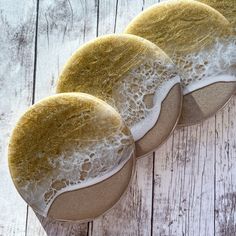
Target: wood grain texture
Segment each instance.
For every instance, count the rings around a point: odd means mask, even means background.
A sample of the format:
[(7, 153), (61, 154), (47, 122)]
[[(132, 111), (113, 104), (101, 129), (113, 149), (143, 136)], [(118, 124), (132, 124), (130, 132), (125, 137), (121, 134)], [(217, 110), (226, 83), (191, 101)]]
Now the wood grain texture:
[(152, 194), (153, 158), (152, 154), (142, 159), (137, 160), (136, 170), (134, 174), (134, 177), (127, 192), (114, 208), (109, 212), (103, 216), (93, 221), (93, 225), (91, 227), (90, 235), (94, 236), (98, 236), (102, 235), (106, 236), (113, 235), (150, 235), (151, 231), (151, 222), (152, 200)]
[(10, 177), (7, 162), (7, 149), (10, 133), (16, 121), (25, 109), (31, 104), (32, 100), (34, 53), (35, 26), (36, 14), (36, 2), (32, 0), (22, 2), (21, 0), (14, 0), (4, 1), (0, 0), (0, 27), (1, 31), (0, 38), (0, 177), (0, 235), (6, 236), (17, 235), (25, 235), (26, 211), (26, 205), (19, 195), (14, 187)]
[(198, 125), (182, 128), (177, 128), (171, 139), (162, 146), (156, 153), (154, 172), (154, 177), (153, 230), (153, 235), (166, 235), (170, 236), (175, 235), (212, 235), (227, 236), (236, 235), (236, 231), (234, 218), (235, 214), (235, 184), (233, 180), (235, 179), (235, 167), (234, 162), (236, 159), (235, 144), (236, 140), (234, 135), (235, 133), (235, 96), (230, 103), (216, 115)]
[(236, 169), (236, 119), (236, 96), (234, 96), (229, 103), (220, 113), (216, 115), (216, 136), (215, 149), (216, 153), (215, 158), (215, 231), (216, 235), (225, 236), (231, 236), (236, 235)]
[(118, 0), (117, 4), (116, 15), (117, 13), (116, 17), (115, 32), (118, 33), (122, 33), (129, 22), (138, 14), (144, 9), (144, 4), (146, 3), (142, 0), (133, 1), (125, 0)]
[(116, 32), (116, 26), (117, 16), (118, 6), (119, 0), (111, 0), (113, 1), (107, 0), (101, 0), (103, 1), (99, 1), (98, 23), (98, 36), (99, 36), (107, 34), (111, 34)]
[(215, 135), (214, 117), (202, 124), (194, 126), (177, 129), (171, 139), (159, 149), (156, 153), (154, 172), (155, 173), (154, 196), (154, 202), (153, 207), (154, 211), (153, 222), (153, 235), (214, 235), (214, 147)]
[[(65, 62), (78, 47), (85, 42), (97, 36), (97, 22), (98, 2), (90, 0), (85, 1), (53, 0), (39, 0), (38, 13), (37, 51), (36, 77), (35, 88), (35, 101), (39, 100), (55, 93), (55, 84), (61, 69)], [(28, 236), (35, 235), (45, 235), (45, 231), (49, 236), (60, 235), (87, 235), (87, 228), (88, 224), (64, 223), (41, 218), (38, 220), (31, 208), (28, 209), (26, 233)]]
[(79, 0), (38, 0), (38, 18), (36, 13), (37, 1), (0, 0), (0, 24), (2, 31), (0, 38), (0, 132), (0, 171), (1, 175), (0, 186), (0, 236), (18, 235), (39, 236), (102, 235), (118, 235), (197, 236), (236, 236), (235, 214), (236, 210), (236, 121), (236, 95), (226, 107), (216, 115), (198, 125), (177, 129), (171, 137), (155, 152), (155, 156), (150, 155), (146, 158), (138, 160), (135, 175), (129, 190), (122, 200), (108, 213), (92, 222), (83, 224), (59, 222), (37, 216), (26, 205), (16, 192), (9, 176), (7, 165), (7, 144), (10, 132), (16, 121), (22, 113), (31, 103), (54, 93), (55, 84), (60, 70), (73, 51), (83, 43), (99, 35), (117, 32), (121, 33), (132, 18), (144, 9), (159, 1), (156, 0)]
[(88, 223), (84, 223), (82, 224), (74, 222), (75, 223), (67, 222), (61, 222), (57, 221), (47, 218), (45, 218), (36, 214), (31, 210), (30, 209), (28, 216), (28, 221), (26, 235), (33, 236), (72, 236), (70, 235), (77, 236), (87, 236), (88, 232)]
[(93, 0), (70, 1), (68, 0), (39, 0), (38, 26), (37, 45), (37, 54), (36, 77), (36, 84), (35, 97), (36, 101), (54, 93), (55, 93), (55, 84), (61, 69), (65, 63), (76, 49), (85, 42), (96, 37), (97, 31), (97, 19), (98, 3)]

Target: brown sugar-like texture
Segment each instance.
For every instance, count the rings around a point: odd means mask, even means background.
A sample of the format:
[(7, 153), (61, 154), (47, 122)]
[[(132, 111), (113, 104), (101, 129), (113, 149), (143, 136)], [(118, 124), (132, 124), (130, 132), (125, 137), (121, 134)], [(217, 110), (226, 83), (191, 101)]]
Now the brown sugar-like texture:
[(212, 44), (217, 37), (230, 33), (230, 24), (222, 15), (206, 5), (190, 0), (172, 0), (174, 1), (169, 1), (159, 4), (154, 5), (136, 17), (128, 26), (125, 30), (126, 33), (137, 35), (147, 39), (154, 43), (164, 50), (167, 54), (172, 55), (174, 51), (177, 53), (189, 53), (201, 50), (203, 48)]
[(218, 11), (228, 19), (234, 29), (234, 34), (236, 34), (236, 1), (234, 0), (200, 0), (200, 2), (204, 3), (212, 7)]

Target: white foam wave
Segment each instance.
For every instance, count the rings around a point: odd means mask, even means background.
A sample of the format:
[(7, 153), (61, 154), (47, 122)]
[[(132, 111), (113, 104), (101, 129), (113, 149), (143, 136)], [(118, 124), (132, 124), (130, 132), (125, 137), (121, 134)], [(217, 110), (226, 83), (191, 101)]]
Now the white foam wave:
[(202, 51), (182, 56), (174, 55), (173, 59), (179, 69), (179, 72), (181, 76), (181, 82), (183, 89), (184, 96), (185, 95), (194, 91), (201, 88), (217, 82), (236, 82), (236, 38), (233, 36), (227, 39), (217, 39), (211, 48), (200, 50)]
[(163, 85), (156, 89), (153, 100), (154, 104), (154, 105), (147, 114), (145, 118), (146, 119), (141, 120), (137, 123), (134, 124), (131, 128), (131, 132), (134, 138), (134, 140), (138, 140), (142, 138), (146, 133), (154, 127), (159, 117), (161, 111), (161, 107), (163, 102), (174, 85), (176, 85), (180, 80), (179, 76), (176, 76), (175, 78), (171, 80), (164, 83)]
[(202, 88), (215, 83), (218, 82), (235, 82), (236, 80), (236, 76), (224, 74), (222, 75), (218, 75), (204, 78), (204, 80), (202, 80), (196, 81), (183, 88), (183, 95), (186, 95), (201, 88)]
[(101, 140), (89, 142), (79, 141), (77, 146), (72, 150), (67, 150), (64, 154), (57, 157), (49, 157), (48, 160), (51, 170), (49, 174), (44, 176), (41, 176), (40, 181), (36, 182), (30, 180), (24, 184), (24, 186), (19, 189), (21, 194), (23, 195), (28, 204), (32, 206), (41, 216), (46, 216), (51, 205), (57, 196), (65, 192), (76, 190), (96, 184), (110, 177), (119, 171), (126, 164), (133, 154), (134, 148), (132, 136), (124, 134), (121, 130), (116, 134)]
[(131, 70), (117, 85), (113, 92), (113, 106), (115, 106), (130, 129), (135, 141), (141, 139), (156, 123), (159, 117), (163, 100), (165, 99), (171, 89), (175, 84), (180, 83), (180, 79), (176, 72), (176, 69), (172, 62), (165, 57), (154, 60), (143, 59), (144, 63)]

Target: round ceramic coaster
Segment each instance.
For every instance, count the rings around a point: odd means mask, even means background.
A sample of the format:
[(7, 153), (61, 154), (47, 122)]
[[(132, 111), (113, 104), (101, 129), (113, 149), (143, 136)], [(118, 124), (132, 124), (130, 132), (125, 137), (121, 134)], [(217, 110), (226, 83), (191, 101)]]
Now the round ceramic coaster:
[(176, 1), (169, 1), (152, 6), (134, 19), (126, 28), (125, 33), (137, 35), (145, 38), (151, 41), (160, 47), (169, 55), (176, 65), (181, 76), (181, 82), (184, 94), (182, 116), (181, 114), (180, 125), (187, 125), (196, 123), (214, 114), (225, 105), (236, 89), (236, 73), (235, 69), (236, 55), (236, 48), (235, 39), (232, 35), (232, 29), (230, 23), (217, 11), (205, 4), (189, 0), (180, 0)]
[(136, 143), (136, 155), (139, 157), (152, 151), (160, 145), (169, 135), (174, 128), (178, 120), (181, 110), (182, 98), (180, 84), (180, 79), (172, 62), (167, 55), (154, 44), (146, 40), (136, 36), (128, 35), (108, 35), (96, 39), (87, 43), (77, 50), (65, 66), (60, 76), (57, 88), (57, 93), (68, 92), (85, 92), (91, 94), (104, 100), (117, 109), (130, 129)]
[(234, 33), (236, 34), (236, 1), (234, 0), (200, 0), (200, 2), (207, 4), (215, 9), (225, 16), (229, 21), (234, 29)]
[(85, 220), (92, 219), (102, 214), (113, 206), (120, 198), (126, 189), (131, 178), (134, 164), (134, 142), (131, 134), (129, 130), (124, 124), (119, 114), (109, 105), (101, 100), (89, 95), (81, 93), (66, 93), (49, 97), (32, 106), (21, 118), (17, 124), (10, 139), (9, 150), (9, 166), (11, 175), (14, 183), (18, 191), (23, 198), (35, 211), (41, 215), (61, 220)]

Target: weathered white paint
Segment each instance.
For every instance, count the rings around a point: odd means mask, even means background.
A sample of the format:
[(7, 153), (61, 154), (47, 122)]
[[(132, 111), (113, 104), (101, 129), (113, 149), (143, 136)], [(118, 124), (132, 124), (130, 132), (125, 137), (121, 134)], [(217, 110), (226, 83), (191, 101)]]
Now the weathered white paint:
[(31, 209), (28, 214), (28, 224), (27, 228), (26, 235), (31, 236), (68, 236), (72, 235), (79, 236), (87, 236), (88, 232), (88, 223), (78, 224), (80, 223), (63, 222), (59, 222), (51, 219), (45, 218), (35, 214)]
[[(110, 212), (89, 224), (67, 223), (58, 222), (36, 216), (30, 208), (26, 211), (26, 206), (17, 193), (10, 179), (7, 167), (7, 139), (14, 124), (20, 115), (32, 102), (34, 65), (34, 44), (36, 24), (36, 1), (0, 0), (0, 24), (2, 32), (0, 36), (0, 130), (0, 176), (0, 235), (33, 235), (37, 236), (56, 235), (62, 236), (67, 235), (146, 235), (177, 236), (181, 235), (204, 236), (222, 235), (227, 236), (236, 235), (235, 217), (236, 203), (236, 163), (236, 121), (236, 97), (217, 115), (198, 125), (177, 129), (171, 137), (156, 151), (154, 160), (151, 154), (145, 159), (138, 160), (137, 167), (132, 183), (126, 195)], [(62, 66), (74, 50), (83, 43), (99, 35), (117, 32), (121, 34), (127, 24), (133, 17), (144, 9), (159, 1), (156, 0), (80, 0), (39, 0), (37, 46), (37, 58), (35, 95), (35, 101), (54, 93), (55, 83)]]
[(99, 9), (98, 28), (98, 36), (99, 36), (107, 34), (111, 34), (115, 33), (116, 29), (117, 12), (118, 8), (119, 0), (102, 0), (104, 1), (99, 1)]
[(154, 199), (153, 235), (189, 235), (193, 236), (204, 235), (202, 236), (214, 235), (214, 148), (209, 148), (214, 146), (215, 137), (214, 134), (215, 129), (214, 118), (213, 118), (201, 124), (195, 126), (177, 129), (172, 137), (156, 152), (154, 174), (155, 172)]
[(236, 235), (236, 134), (236, 95), (233, 98), (223, 111), (216, 115), (216, 136), (215, 149), (216, 153), (215, 158), (215, 229), (216, 235), (225, 236), (231, 236)]
[(117, 7), (117, 15), (115, 31), (117, 33), (122, 33), (128, 24), (136, 15), (142, 11), (144, 7), (145, 1), (141, 0), (135, 0), (137, 1), (131, 0), (133, 1), (127, 0), (118, 0)]
[(55, 84), (61, 69), (65, 63), (76, 49), (85, 42), (96, 37), (97, 25), (97, 3), (93, 0), (70, 1), (68, 0), (39, 0), (39, 10), (37, 46), (37, 56), (36, 79), (36, 88), (35, 95), (36, 101), (54, 93), (55, 93)]
[(7, 162), (7, 149), (10, 133), (16, 121), (19, 117), (31, 103), (32, 97), (33, 72), (34, 58), (35, 21), (36, 19), (36, 2), (32, 0), (27, 1), (15, 0), (10, 0), (6, 1), (0, 0), (0, 27), (1, 31), (0, 38), (0, 235), (7, 236), (15, 235), (20, 236), (25, 234), (26, 212), (26, 205), (19, 195), (16, 191), (10, 177)]
[[(39, 0), (38, 23), (37, 46), (36, 86), (35, 87), (35, 100), (36, 102), (41, 99), (55, 93), (55, 84), (61, 69), (66, 61), (79, 46), (85, 42), (96, 37), (97, 31), (97, 2), (92, 0), (87, 1), (51, 0)], [(41, 224), (38, 220), (33, 211), (29, 207), (29, 212), (27, 218), (27, 235), (45, 235), (45, 230), (48, 235), (70, 235), (75, 233), (77, 235), (86, 235), (88, 224), (74, 224), (64, 223), (48, 220), (50, 219), (41, 219)]]

